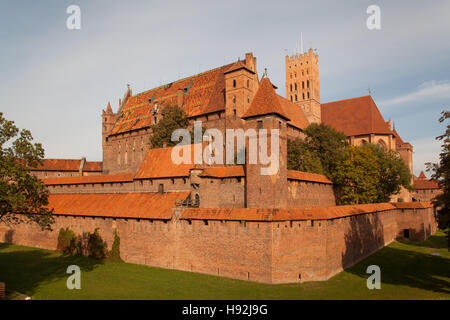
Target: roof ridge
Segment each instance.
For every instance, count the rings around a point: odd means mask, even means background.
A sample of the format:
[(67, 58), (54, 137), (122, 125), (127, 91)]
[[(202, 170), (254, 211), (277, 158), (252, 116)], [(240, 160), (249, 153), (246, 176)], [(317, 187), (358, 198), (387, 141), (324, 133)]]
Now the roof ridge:
[(366, 95), (364, 96), (355, 97), (351, 98), (343, 99), (321, 103), (321, 105), (327, 104), (340, 102), (353, 100), (358, 99), (369, 97), (371, 97), (370, 95)]
[(189, 76), (170, 82), (167, 82), (159, 86), (155, 87), (152, 88), (136, 94), (131, 97), (137, 97), (141, 95), (149, 92), (154, 90), (162, 88), (169, 84), (174, 84), (182, 81), (187, 80), (194, 77), (206, 74), (210, 72), (217, 71), (217, 70), (222, 68), (229, 67), (236, 63), (237, 62), (233, 62), (228, 64), (217, 67)]

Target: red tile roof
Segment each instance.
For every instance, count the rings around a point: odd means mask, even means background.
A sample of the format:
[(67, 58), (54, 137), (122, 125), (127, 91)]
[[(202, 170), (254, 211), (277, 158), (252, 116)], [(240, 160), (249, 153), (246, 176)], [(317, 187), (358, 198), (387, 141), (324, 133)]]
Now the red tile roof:
[(169, 220), (172, 216), (172, 210), (175, 201), (185, 200), (190, 192), (172, 192), (163, 194), (157, 193), (107, 193), (103, 194), (99, 193), (91, 194), (50, 194), (48, 207), (54, 209), (54, 214), (59, 215), (76, 215), (96, 217), (130, 218), (153, 219), (158, 219)]
[(173, 177), (187, 177), (190, 173), (190, 169), (194, 166), (193, 159), (193, 145), (190, 145), (191, 151), (191, 164), (175, 164), (172, 160), (171, 155), (174, 147), (162, 148), (154, 149), (150, 149), (138, 172), (134, 179), (162, 178)]
[(295, 127), (300, 129), (304, 129), (308, 127), (309, 123), (303, 111), (299, 106), (285, 98), (278, 95), (277, 96), (281, 105), (291, 120), (287, 123)]
[(83, 171), (90, 172), (101, 172), (102, 170), (102, 162), (97, 162), (89, 161), (91, 162), (86, 162), (83, 168)]
[(147, 127), (152, 126), (152, 115), (151, 111), (154, 106), (158, 105), (160, 109), (167, 105), (177, 105), (178, 90), (184, 90), (183, 103), (182, 107), (189, 117), (220, 111), (225, 109), (225, 102), (223, 92), (225, 88), (225, 72), (236, 66), (236, 63), (233, 63), (217, 68), (189, 77), (155, 88), (128, 98), (122, 112), (112, 130), (112, 134), (120, 133)]
[(43, 161), (42, 165), (38, 165), (37, 168), (30, 168), (31, 171), (74, 171), (78, 172), (80, 170), (81, 160), (82, 159), (43, 159)]
[(431, 201), (426, 201), (422, 202), (402, 202), (392, 203), (396, 208), (403, 209), (413, 209), (428, 208), (433, 207), (433, 205)]
[(287, 178), (293, 180), (307, 181), (312, 182), (316, 182), (328, 184), (333, 184), (333, 182), (323, 175), (312, 173), (298, 171), (292, 170), (288, 170), (287, 173)]
[(388, 125), (384, 120), (371, 96), (364, 96), (355, 98), (337, 101), (321, 104), (321, 117), (323, 123), (329, 125), (335, 129), (342, 132), (348, 136), (364, 135), (373, 133), (376, 134), (393, 134)]
[(291, 120), (287, 113), (284, 109), (284, 105), (281, 100), (276, 93), (272, 83), (270, 82), (269, 78), (265, 77), (261, 79), (258, 90), (245, 114), (244, 113), (243, 118), (247, 118), (257, 116), (272, 114), (276, 114), (288, 120)]
[(54, 185), (75, 184), (84, 184), (101, 183), (124, 182), (129, 182), (133, 181), (134, 174), (116, 174), (112, 175), (104, 175), (84, 176), (66, 177), (41, 179), (47, 185)]
[(255, 209), (233, 208), (188, 208), (184, 210), (180, 217), (181, 219), (196, 220), (194, 219), (225, 220), (261, 221), (278, 221), (301, 220), (316, 220), (333, 219), (355, 215), (392, 210), (396, 208), (392, 203), (379, 203), (377, 204), (351, 205), (341, 206), (337, 206), (322, 208), (303, 208), (281, 209)]
[(440, 189), (438, 182), (434, 180), (422, 179), (418, 179), (414, 180), (414, 185), (415, 189), (419, 190), (436, 189)]
[(244, 167), (241, 165), (238, 165), (234, 166), (212, 167), (206, 167), (201, 175), (199, 176), (206, 177), (224, 178), (231, 177), (241, 177), (245, 176)]

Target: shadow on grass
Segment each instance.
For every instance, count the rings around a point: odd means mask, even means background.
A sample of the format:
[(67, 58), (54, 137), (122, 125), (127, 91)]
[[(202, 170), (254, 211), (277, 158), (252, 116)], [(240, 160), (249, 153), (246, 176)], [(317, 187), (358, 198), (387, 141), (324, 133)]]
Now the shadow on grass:
[(438, 256), (434, 256), (428, 253), (424, 253), (411, 250), (406, 250), (390, 246), (382, 249), (366, 259), (357, 265), (345, 270), (348, 272), (366, 279), (370, 276), (366, 272), (368, 265), (378, 265), (381, 270), (381, 284), (387, 284), (405, 286), (442, 293), (450, 294), (450, 259)]
[(68, 265), (76, 265), (80, 267), (81, 271), (91, 271), (104, 261), (82, 256), (71, 256), (61, 255), (52, 251), (20, 247), (4, 243), (0, 243), (0, 281), (6, 283), (7, 291), (15, 291), (29, 295), (33, 295), (41, 284), (68, 277), (71, 275), (66, 273)]
[(403, 239), (397, 239), (397, 241), (403, 244), (412, 244), (415, 246), (425, 247), (429, 248), (438, 249), (446, 249), (447, 247), (447, 241), (445, 237), (446, 236), (438, 235), (431, 235), (429, 239), (424, 241), (414, 241)]

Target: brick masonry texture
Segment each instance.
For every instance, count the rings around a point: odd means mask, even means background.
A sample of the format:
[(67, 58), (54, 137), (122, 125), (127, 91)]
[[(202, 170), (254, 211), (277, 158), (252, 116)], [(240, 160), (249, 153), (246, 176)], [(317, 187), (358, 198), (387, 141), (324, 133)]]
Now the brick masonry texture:
[[(58, 215), (52, 231), (41, 231), (36, 225), (24, 224), (12, 226), (0, 224), (0, 241), (22, 245), (56, 250), (59, 229), (69, 227), (78, 235), (88, 232), (93, 232), (96, 227), (110, 250), (115, 229), (121, 238), (121, 257), (126, 262), (214, 275), (267, 283), (290, 283), (302, 281), (318, 281), (325, 280), (360, 261), (404, 234), (404, 229), (409, 230), (409, 238), (416, 240), (424, 240), (437, 230), (433, 208), (413, 203), (406, 204), (398, 208), (391, 205), (374, 212), (340, 216), (336, 218), (304, 220), (286, 219), (278, 221), (273, 217), (264, 221), (249, 220), (240, 212), (242, 220), (218, 219), (183, 219), (184, 208), (174, 208), (172, 220), (161, 220), (110, 218)], [(323, 213), (332, 212), (338, 207), (323, 208)], [(233, 210), (251, 210), (249, 209), (229, 209)], [(188, 209), (192, 211), (206, 209)], [(354, 210), (360, 206), (354, 206)]]

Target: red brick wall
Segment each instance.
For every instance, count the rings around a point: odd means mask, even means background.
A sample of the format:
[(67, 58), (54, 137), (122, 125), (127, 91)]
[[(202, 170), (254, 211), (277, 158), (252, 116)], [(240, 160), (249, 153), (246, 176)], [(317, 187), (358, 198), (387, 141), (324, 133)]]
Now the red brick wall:
[(76, 217), (57, 216), (53, 232), (42, 231), (34, 225), (22, 224), (12, 228), (0, 223), (0, 241), (55, 250), (59, 228), (70, 227), (77, 234), (93, 231), (97, 228), (110, 249), (113, 241), (114, 228), (118, 231), (121, 241), (120, 251), (123, 260), (127, 262), (210, 274), (239, 279), (271, 283), (283, 283), (298, 282), (301, 273), (301, 281), (325, 280), (356, 263), (394, 240), (404, 229), (409, 228), (412, 239), (424, 239), (437, 229), (432, 208), (424, 209), (399, 209), (327, 220), (279, 221), (281, 222), (201, 220), (177, 220), (181, 209), (174, 209), (174, 217), (172, 221)]

